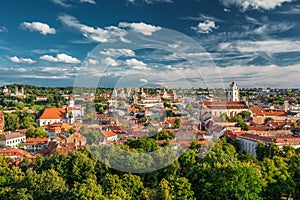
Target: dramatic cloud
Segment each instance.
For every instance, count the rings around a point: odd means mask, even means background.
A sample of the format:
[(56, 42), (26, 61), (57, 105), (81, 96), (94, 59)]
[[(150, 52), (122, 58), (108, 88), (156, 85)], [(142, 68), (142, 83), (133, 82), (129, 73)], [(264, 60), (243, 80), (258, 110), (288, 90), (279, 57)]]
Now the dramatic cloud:
[(129, 59), (125, 61), (125, 64), (129, 67), (135, 69), (143, 70), (147, 69), (147, 65), (141, 61), (136, 60), (138, 59), (132, 58), (134, 59)]
[(20, 26), (21, 28), (26, 29), (31, 31), (35, 31), (39, 32), (43, 35), (51, 34), (55, 34), (56, 32), (57, 31), (53, 28), (52, 28), (47, 24), (39, 22), (23, 22)]
[(154, 32), (161, 30), (161, 27), (156, 26), (143, 23), (143, 22), (138, 23), (134, 23), (120, 22), (119, 25), (119, 27), (126, 28), (130, 28), (137, 32), (147, 36), (151, 36)]
[(270, 53), (279, 53), (296, 52), (300, 52), (300, 41), (280, 40), (268, 40), (264, 41), (238, 41), (231, 43), (223, 43), (219, 44), (220, 50), (229, 51), (237, 51), (243, 53), (261, 52)]
[(224, 5), (228, 7), (232, 5), (234, 5), (238, 7), (241, 7), (244, 11), (248, 9), (262, 9), (269, 10), (274, 9), (278, 6), (282, 6), (281, 5), (286, 2), (291, 2), (294, 0), (220, 0), (223, 4)]
[(80, 63), (80, 62), (81, 61), (76, 58), (70, 56), (66, 54), (57, 54), (56, 57), (54, 57), (51, 55), (44, 55), (39, 58), (42, 60), (53, 62), (58, 62), (71, 64), (75, 64)]
[(212, 32), (213, 30), (218, 28), (215, 24), (215, 22), (210, 20), (206, 20), (203, 22), (201, 22), (197, 25), (199, 26), (193, 27), (191, 28), (199, 33), (203, 33), (206, 34)]
[(14, 57), (9, 57), (10, 61), (14, 62), (15, 63), (20, 63), (33, 64), (37, 62), (29, 58), (20, 58), (16, 56), (12, 56)]
[(124, 38), (126, 35), (126, 31), (114, 26), (111, 26), (103, 28), (96, 27), (96, 28), (85, 25), (79, 22), (75, 17), (68, 15), (61, 15), (60, 17), (59, 15), (59, 20), (65, 25), (78, 30), (82, 33), (83, 36), (93, 41), (98, 42), (110, 42), (114, 41), (118, 39), (124, 42), (129, 42)]
[(135, 56), (135, 52), (133, 50), (129, 49), (116, 49), (108, 48), (110, 49), (105, 49), (105, 50), (100, 52), (100, 54), (107, 56), (117, 57), (122, 56), (129, 56), (127, 57)]

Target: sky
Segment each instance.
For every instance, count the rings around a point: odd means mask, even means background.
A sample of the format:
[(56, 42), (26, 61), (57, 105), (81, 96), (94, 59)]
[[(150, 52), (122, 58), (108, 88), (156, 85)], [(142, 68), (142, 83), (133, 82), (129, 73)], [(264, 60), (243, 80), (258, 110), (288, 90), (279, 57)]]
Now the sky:
[(42, 86), (90, 86), (113, 87), (161, 86), (178, 87), (227, 87), (228, 83), (235, 81), (241, 87), (261, 87), (300, 88), (300, 0), (109, 0), (2, 0), (0, 8), (0, 85), (18, 83)]

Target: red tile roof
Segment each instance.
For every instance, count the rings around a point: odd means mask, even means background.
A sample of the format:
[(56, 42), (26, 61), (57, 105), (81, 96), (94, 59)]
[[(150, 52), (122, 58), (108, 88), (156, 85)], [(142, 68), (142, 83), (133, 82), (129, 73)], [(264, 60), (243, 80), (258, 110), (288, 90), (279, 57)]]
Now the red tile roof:
[(238, 136), (239, 138), (246, 139), (253, 141), (260, 141), (268, 143), (272, 142), (275, 143), (279, 144), (288, 145), (294, 143), (300, 143), (300, 137), (294, 136), (271, 136), (273, 137), (262, 136), (254, 134), (246, 134)]
[(102, 131), (103, 135), (107, 138), (108, 138), (112, 137), (117, 136), (113, 131)]
[(227, 131), (224, 135), (232, 139), (236, 139), (237, 136), (247, 134), (247, 132), (239, 131), (241, 132), (231, 131)]
[(27, 138), (25, 143), (24, 141), (24, 145), (42, 145), (47, 144), (49, 139), (47, 138)]
[(67, 113), (66, 109), (62, 108), (46, 108), (40, 118), (41, 119), (62, 119), (66, 118), (66, 113)]
[(53, 140), (55, 140), (60, 143), (66, 142), (67, 138), (65, 135), (62, 134), (60, 135)]
[(204, 102), (204, 104), (207, 108), (212, 109), (248, 109), (248, 106), (243, 102), (233, 101), (235, 102), (228, 101), (226, 102)]
[(5, 156), (13, 156), (22, 157), (35, 158), (35, 156), (34, 156), (28, 152), (17, 148), (13, 148), (9, 149), (5, 149), (0, 151), (0, 155)]
[(287, 114), (286, 112), (282, 111), (274, 111), (266, 110), (263, 108), (259, 106), (255, 106), (251, 108), (251, 112), (256, 116), (261, 116), (270, 117), (274, 116), (275, 117), (282, 116), (286, 116)]
[(171, 124), (172, 126), (175, 122), (176, 118), (167, 118), (165, 122), (167, 124)]

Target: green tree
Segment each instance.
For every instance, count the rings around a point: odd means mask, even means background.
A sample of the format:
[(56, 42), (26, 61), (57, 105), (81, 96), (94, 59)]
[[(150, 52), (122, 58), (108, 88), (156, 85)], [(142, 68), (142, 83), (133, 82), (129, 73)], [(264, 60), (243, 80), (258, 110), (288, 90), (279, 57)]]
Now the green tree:
[(48, 137), (48, 133), (41, 127), (38, 127), (36, 128), (32, 126), (26, 131), (26, 136), (32, 138), (36, 138), (40, 137), (38, 138)]
[(191, 184), (187, 178), (183, 177), (176, 177), (172, 176), (168, 178), (169, 184), (171, 189), (170, 192), (173, 199), (184, 200), (195, 200), (194, 193), (191, 188)]
[(70, 191), (71, 195), (71, 198), (69, 199), (80, 200), (88, 200), (95, 199), (100, 200), (104, 200), (108, 199), (101, 193), (103, 193), (101, 185), (98, 185), (94, 178), (89, 178), (80, 182), (75, 182), (74, 186), (73, 187)]
[(28, 193), (32, 195), (34, 199), (62, 199), (68, 197), (66, 196), (66, 192), (68, 189), (65, 180), (61, 177), (59, 175), (56, 171), (52, 170), (49, 170), (43, 171), (40, 175), (33, 171), (29, 170), (26, 173), (26, 175), (22, 185), (23, 185), (23, 187), (28, 189)]
[(270, 117), (266, 117), (264, 121), (266, 123), (271, 122), (269, 121), (274, 121), (274, 119)]
[(280, 156), (282, 153), (278, 146), (275, 144), (274, 143), (266, 144), (262, 142), (258, 142), (258, 144), (256, 148), (256, 157), (259, 161), (263, 161), (265, 157), (266, 158), (273, 158), (275, 156)]
[(228, 117), (226, 113), (222, 113), (220, 117), (222, 123), (223, 122), (227, 122), (228, 121)]
[(13, 131), (19, 128), (20, 126), (19, 121), (20, 121), (19, 117), (15, 114), (13, 114), (7, 113), (9, 114), (5, 114), (5, 130), (9, 131)]
[(158, 196), (157, 199), (162, 200), (170, 200), (174, 199), (174, 197), (171, 193), (171, 188), (169, 184), (168, 180), (167, 180), (163, 178), (159, 184), (158, 193), (157, 192)]
[(181, 118), (176, 118), (174, 122), (174, 128), (176, 129), (180, 128), (181, 124), (182, 126), (182, 122)]
[(35, 121), (35, 116), (31, 114), (28, 114), (26, 115), (22, 118), (20, 124), (21, 122), (21, 128), (27, 129), (33, 126), (36, 126), (37, 125)]
[(293, 194), (295, 182), (293, 180), (290, 173), (289, 173), (287, 164), (284, 160), (283, 158), (276, 156), (271, 159), (269, 158), (265, 158), (261, 164), (262, 178), (264, 189), (264, 195), (265, 199), (276, 199), (280, 200), (284, 197), (289, 197)]

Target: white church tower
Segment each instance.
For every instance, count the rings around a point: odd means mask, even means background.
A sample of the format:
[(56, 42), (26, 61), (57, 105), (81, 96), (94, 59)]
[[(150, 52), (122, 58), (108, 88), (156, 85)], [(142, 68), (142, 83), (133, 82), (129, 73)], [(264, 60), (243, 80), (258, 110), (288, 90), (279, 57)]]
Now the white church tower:
[(75, 108), (75, 101), (73, 97), (71, 95), (69, 98), (69, 105), (68, 106), (73, 108), (74, 106)]
[(229, 88), (227, 94), (227, 101), (240, 101), (239, 89), (238, 88), (237, 84), (234, 82), (232, 82), (229, 86)]

